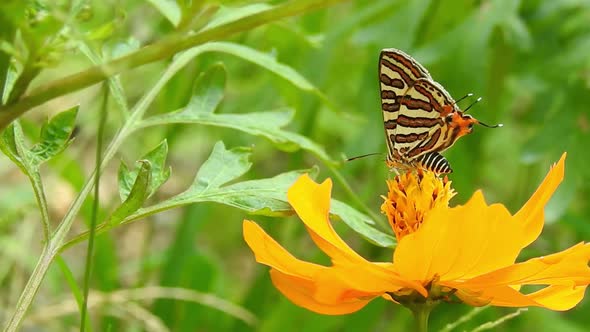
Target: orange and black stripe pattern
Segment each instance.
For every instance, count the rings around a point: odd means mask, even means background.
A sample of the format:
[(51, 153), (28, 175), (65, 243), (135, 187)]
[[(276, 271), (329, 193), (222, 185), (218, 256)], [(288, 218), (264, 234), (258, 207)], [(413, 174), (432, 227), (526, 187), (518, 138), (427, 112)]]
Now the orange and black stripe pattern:
[(381, 104), (388, 151), (388, 163), (395, 165), (399, 164), (425, 168), (440, 174), (446, 174), (452, 171), (448, 162), (440, 153), (453, 145), (458, 138), (471, 132), (472, 125), (478, 121), (460, 110), (450, 95), (441, 85), (434, 81), (426, 69), (410, 56), (398, 49), (385, 49), (381, 51), (379, 62), (379, 74), (381, 98)]

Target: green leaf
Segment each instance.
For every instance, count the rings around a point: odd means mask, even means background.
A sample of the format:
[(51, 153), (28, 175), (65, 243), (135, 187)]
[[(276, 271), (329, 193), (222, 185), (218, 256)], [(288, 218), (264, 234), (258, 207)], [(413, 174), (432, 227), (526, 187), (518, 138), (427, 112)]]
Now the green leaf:
[(36, 167), (55, 156), (64, 150), (72, 141), (70, 138), (74, 129), (78, 106), (75, 106), (68, 110), (62, 112), (58, 114), (51, 119), (42, 127), (40, 137), (40, 142), (36, 144), (30, 149), (31, 163)]
[[(171, 172), (170, 168), (165, 166), (166, 159), (168, 151), (167, 141), (163, 140), (160, 144), (143, 156), (139, 162), (142, 163), (148, 161), (150, 164), (150, 179), (151, 179), (146, 198), (150, 197), (159, 187), (167, 181), (170, 176)], [(141, 172), (144, 165), (142, 164), (137, 168), (130, 171), (125, 163), (121, 162), (118, 174), (119, 180), (119, 193), (122, 201), (127, 200), (130, 193), (137, 182), (137, 175)]]
[(77, 113), (77, 106), (67, 111), (62, 112), (55, 116), (47, 123), (43, 127), (41, 131), (41, 141), (34, 145), (31, 149), (27, 149), (20, 123), (16, 121), (3, 131), (0, 137), (0, 148), (23, 172), (30, 180), (40, 211), (44, 237), (47, 242), (51, 233), (49, 216), (47, 203), (39, 170), (39, 166), (44, 162), (52, 158), (66, 148), (71, 141), (70, 137), (74, 127), (75, 118)]
[(290, 82), (299, 88), (306, 91), (317, 92), (318, 90), (304, 77), (292, 68), (277, 61), (276, 58), (267, 54), (243, 45), (227, 42), (214, 42), (206, 44), (211, 51), (215, 51), (233, 55), (247, 61), (251, 62), (272, 72)]
[(396, 245), (396, 241), (394, 237), (379, 230), (372, 226), (376, 223), (372, 219), (346, 204), (332, 198), (330, 213), (339, 218), (353, 230), (375, 245), (383, 247), (393, 247)]
[(220, 103), (224, 96), (224, 91), (226, 79), (226, 74), (224, 66), (220, 64), (216, 64), (211, 67), (196, 80), (193, 89), (193, 94), (186, 108), (192, 112), (213, 113)]
[(321, 146), (304, 136), (299, 134), (283, 130), (282, 128), (291, 121), (294, 115), (294, 111), (289, 108), (282, 108), (274, 111), (264, 112), (256, 112), (244, 114), (224, 114), (204, 113), (193, 111), (188, 107), (180, 111), (152, 117), (145, 120), (140, 125), (144, 127), (176, 123), (186, 123), (208, 125), (229, 128), (241, 131), (257, 136), (265, 137), (274, 143), (280, 148), (286, 151), (294, 151), (300, 148), (309, 151), (324, 161), (331, 163), (336, 163), (332, 159)]
[(237, 178), (249, 170), (252, 164), (248, 161), (251, 150), (250, 148), (241, 147), (227, 150), (222, 141), (216, 143), (210, 156), (200, 168), (192, 185), (189, 191), (197, 193), (201, 193), (216, 189), (222, 185)]
[(141, 160), (137, 162), (140, 164), (139, 169), (135, 173), (134, 182), (130, 190), (125, 197), (124, 201), (113, 213), (107, 222), (109, 225), (117, 224), (125, 218), (138, 210), (143, 204), (150, 194), (151, 187), (153, 186), (152, 179), (152, 169), (150, 161), (146, 160)]
[(126, 219), (133, 220), (140, 218), (162, 211), (190, 204), (205, 202), (214, 202), (237, 208), (252, 214), (271, 216), (280, 216), (292, 214), (292, 210), (286, 199), (286, 193), (288, 189), (295, 181), (300, 176), (305, 173), (311, 173), (318, 171), (314, 169), (309, 170), (300, 170), (283, 173), (274, 177), (265, 179), (253, 180), (241, 182), (223, 187), (216, 188), (210, 187), (205, 190), (192, 188), (170, 199), (149, 207), (141, 209), (136, 213)]
[(286, 126), (292, 119), (294, 115), (294, 110), (287, 108), (283, 108), (276, 111), (266, 112), (257, 112), (242, 114), (217, 114), (213, 113), (223, 98), (225, 79), (225, 72), (222, 65), (215, 65), (210, 68), (196, 80), (191, 100), (185, 108), (174, 112), (154, 116), (141, 121), (138, 127), (144, 127), (177, 123), (187, 123), (209, 125), (234, 129), (258, 136), (264, 137), (270, 140), (280, 148), (286, 151), (294, 151), (301, 148), (310, 152), (326, 162), (335, 163), (322, 147), (304, 136), (283, 130), (282, 127)]
[[(286, 193), (288, 189), (302, 174), (311, 172), (309, 170), (298, 170), (296, 171), (286, 172), (271, 178), (256, 180), (245, 181), (231, 185), (209, 192), (208, 201), (220, 203), (246, 211), (253, 214), (272, 216), (291, 214), (292, 210), (286, 199)], [(182, 199), (200, 199), (191, 192), (184, 192)]]
[[(104, 232), (118, 225), (132, 222), (163, 211), (195, 203), (208, 202), (220, 203), (229, 206), (254, 214), (270, 216), (280, 216), (292, 214), (292, 210), (286, 199), (286, 192), (299, 176), (306, 173), (314, 177), (318, 172), (317, 168), (287, 172), (270, 178), (246, 181), (224, 186), (223, 185), (243, 174), (252, 166), (247, 160), (250, 154), (247, 148), (236, 148), (227, 150), (222, 142), (217, 142), (211, 155), (199, 171), (193, 184), (185, 191), (171, 198), (148, 207), (140, 208), (134, 213), (120, 221), (111, 217), (115, 222), (110, 221), (101, 225), (97, 229), (100, 233)], [(88, 234), (81, 234), (64, 246), (67, 247), (86, 238)], [(215, 177), (216, 169), (219, 176)], [(122, 211), (119, 215), (125, 215)]]
[(24, 144), (24, 138), (21, 126), (18, 120), (12, 123), (1, 133), (0, 140), (0, 150), (20, 168), (24, 173), (28, 175), (28, 171), (26, 165), (27, 159), (22, 157), (21, 153), (26, 153), (26, 150), (23, 151)]
[(222, 142), (217, 142), (210, 156), (199, 170), (193, 184), (184, 192), (158, 204), (138, 210), (134, 215), (127, 217), (128, 221), (138, 219), (162, 211), (189, 204), (201, 202), (215, 202), (234, 207), (251, 213), (272, 216), (290, 214), (292, 210), (286, 199), (287, 190), (301, 174), (306, 173), (317, 174), (317, 169), (293, 171), (281, 174), (271, 178), (246, 181), (224, 186), (228, 182), (233, 180), (245, 173), (252, 166), (249, 161), (250, 149), (241, 147), (227, 150)]

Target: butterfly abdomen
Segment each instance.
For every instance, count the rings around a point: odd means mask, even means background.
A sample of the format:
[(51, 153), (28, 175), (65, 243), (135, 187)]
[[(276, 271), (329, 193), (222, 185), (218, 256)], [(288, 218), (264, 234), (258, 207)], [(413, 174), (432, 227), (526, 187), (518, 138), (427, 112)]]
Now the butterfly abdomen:
[(420, 167), (438, 174), (448, 174), (453, 172), (448, 161), (443, 156), (436, 152), (431, 152), (423, 155), (418, 158), (418, 164)]

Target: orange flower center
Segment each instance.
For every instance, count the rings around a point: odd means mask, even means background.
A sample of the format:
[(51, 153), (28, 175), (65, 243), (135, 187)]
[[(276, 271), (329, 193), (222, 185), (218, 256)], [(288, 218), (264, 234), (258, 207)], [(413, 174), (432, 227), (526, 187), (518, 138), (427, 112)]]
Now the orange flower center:
[(432, 172), (419, 170), (414, 172), (410, 171), (406, 173), (398, 175), (393, 179), (387, 180), (388, 190), (388, 194), (381, 207), (381, 211), (386, 215), (398, 241), (399, 241), (406, 235), (416, 231), (430, 212), (437, 207), (448, 207), (449, 201), (456, 193), (451, 187), (451, 182), (445, 177), (442, 179)]

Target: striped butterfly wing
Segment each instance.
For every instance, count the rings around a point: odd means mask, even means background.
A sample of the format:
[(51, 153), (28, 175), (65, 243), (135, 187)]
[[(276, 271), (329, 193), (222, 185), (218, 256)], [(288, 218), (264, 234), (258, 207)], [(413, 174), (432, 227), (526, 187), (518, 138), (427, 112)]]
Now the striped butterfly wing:
[(452, 137), (450, 127), (445, 120), (446, 115), (451, 113), (454, 109), (455, 105), (454, 101), (442, 87), (434, 81), (426, 79), (420, 79), (415, 82), (413, 87), (409, 89), (402, 99), (400, 110), (397, 121), (395, 136), (389, 138), (395, 142), (395, 147), (402, 158), (407, 161), (412, 161), (430, 152), (441, 152), (450, 146), (449, 141)]
[(387, 159), (392, 162), (400, 159), (395, 148), (395, 142), (389, 138), (395, 136), (397, 121), (401, 108), (401, 103), (402, 99), (418, 79), (432, 79), (427, 70), (406, 53), (396, 49), (385, 49), (380, 52), (379, 67), (379, 74), (382, 110), (388, 151), (388, 155)]
[(445, 89), (433, 80), (427, 70), (406, 54), (398, 50), (389, 49), (382, 51), (380, 59), (380, 74), (382, 106), (389, 162), (416, 165), (436, 172), (440, 174), (452, 172), (448, 161), (438, 153), (449, 147), (454, 141), (449, 142), (451, 130), (445, 121), (445, 116), (453, 111), (458, 111), (452, 98)]

